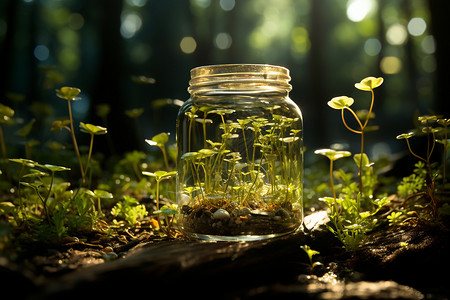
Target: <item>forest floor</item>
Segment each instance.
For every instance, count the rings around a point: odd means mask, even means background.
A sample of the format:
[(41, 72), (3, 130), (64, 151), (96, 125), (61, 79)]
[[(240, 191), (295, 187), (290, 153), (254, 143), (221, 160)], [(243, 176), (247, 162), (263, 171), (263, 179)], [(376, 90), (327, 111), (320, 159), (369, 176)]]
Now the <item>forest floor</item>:
[[(169, 298), (190, 296), (198, 298), (235, 299), (295, 298), (300, 299), (450, 299), (449, 271), (450, 263), (450, 224), (433, 224), (422, 222), (411, 222), (399, 227), (384, 227), (370, 234), (357, 251), (344, 251), (341, 245), (324, 226), (327, 221), (326, 212), (320, 211), (305, 217), (305, 229), (294, 234), (272, 239), (252, 242), (208, 242), (195, 240), (163, 238), (143, 230), (125, 231), (115, 239), (105, 242), (100, 232), (90, 234), (82, 239), (67, 238), (61, 246), (49, 249), (30, 242), (27, 256), (17, 259), (0, 257), (0, 281), (4, 296), (10, 290), (18, 299), (48, 299), (84, 297), (150, 296), (162, 295)], [(311, 270), (307, 254), (300, 248), (304, 244), (321, 253), (313, 256), (313, 261), (322, 262), (321, 266)]]

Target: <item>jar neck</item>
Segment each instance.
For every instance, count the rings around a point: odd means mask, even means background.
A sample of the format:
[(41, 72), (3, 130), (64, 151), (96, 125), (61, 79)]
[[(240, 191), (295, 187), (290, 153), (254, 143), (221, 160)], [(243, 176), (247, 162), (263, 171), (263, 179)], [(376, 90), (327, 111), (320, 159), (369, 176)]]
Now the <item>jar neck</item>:
[(214, 65), (195, 68), (191, 70), (191, 78), (188, 90), (192, 98), (201, 98), (205, 97), (210, 98), (216, 96), (220, 97), (224, 96), (248, 99), (254, 97), (287, 97), (289, 92), (292, 88), (288, 81), (290, 81), (289, 70), (283, 67), (268, 65), (242, 64), (233, 64), (229, 65)]

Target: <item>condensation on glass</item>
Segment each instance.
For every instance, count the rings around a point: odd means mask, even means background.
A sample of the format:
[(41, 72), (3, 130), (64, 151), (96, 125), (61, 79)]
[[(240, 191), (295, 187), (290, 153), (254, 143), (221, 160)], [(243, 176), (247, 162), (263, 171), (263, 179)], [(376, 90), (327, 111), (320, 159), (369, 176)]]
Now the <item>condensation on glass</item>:
[(289, 70), (283, 67), (268, 65), (232, 64), (199, 67), (191, 70), (191, 78), (188, 90), (191, 96), (180, 109), (177, 121), (177, 145), (178, 149), (177, 170), (177, 201), (179, 212), (177, 216), (177, 224), (185, 235), (202, 239), (241, 241), (269, 238), (294, 232), (299, 229), (303, 218), (303, 174), (302, 117), (300, 109), (288, 96), (291, 89)]

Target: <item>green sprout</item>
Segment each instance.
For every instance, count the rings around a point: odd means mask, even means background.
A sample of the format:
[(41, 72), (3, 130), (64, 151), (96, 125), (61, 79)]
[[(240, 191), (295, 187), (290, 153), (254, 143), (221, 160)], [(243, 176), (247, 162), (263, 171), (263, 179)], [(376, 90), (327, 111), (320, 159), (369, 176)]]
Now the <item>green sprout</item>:
[(170, 169), (167, 156), (166, 145), (169, 139), (169, 134), (167, 133), (161, 133), (156, 135), (151, 139), (146, 139), (145, 141), (150, 145), (159, 147), (163, 155), (164, 163), (167, 170), (169, 170)]
[(90, 165), (91, 155), (92, 155), (94, 136), (97, 135), (103, 135), (107, 133), (107, 129), (103, 127), (90, 124), (86, 124), (82, 122), (80, 122), (80, 131), (87, 133), (91, 136), (89, 149), (88, 156), (85, 168), (83, 174), (87, 174), (88, 169)]
[[(425, 185), (427, 190), (426, 193), (431, 200), (432, 213), (435, 219), (438, 215), (438, 206), (435, 194), (435, 185), (437, 174), (433, 174), (431, 158), (436, 146), (436, 142), (440, 143), (444, 145), (443, 155), (443, 180), (442, 189), (445, 189), (446, 179), (446, 159), (448, 144), (448, 134), (447, 130), (450, 120), (440, 118), (434, 115), (418, 116), (418, 120), (421, 125), (420, 130), (415, 132), (413, 131), (401, 134), (397, 136), (397, 139), (405, 139), (410, 153), (420, 161), (424, 162), (426, 166)], [(412, 148), (409, 139), (415, 136), (418, 133), (424, 133), (427, 137), (427, 146), (425, 155), (418, 155)], [(436, 140), (436, 135), (441, 133), (444, 130), (444, 139)], [(433, 122), (444, 127), (432, 127)]]
[(309, 264), (308, 265), (310, 270), (310, 274), (312, 275), (315, 268), (319, 266), (324, 265), (322, 263), (317, 261), (315, 262), (313, 262), (313, 256), (316, 255), (320, 254), (320, 252), (312, 249), (307, 245), (303, 245), (299, 247), (307, 254), (309, 260)]
[[(236, 110), (218, 106), (209, 107), (203, 106), (198, 108), (190, 107), (184, 112), (186, 129), (183, 133), (186, 147), (180, 155), (178, 161), (180, 168), (179, 178), (180, 188), (187, 202), (180, 208), (183, 215), (179, 217), (185, 229), (191, 227), (191, 220), (197, 211), (209, 211), (213, 213), (218, 209), (226, 210), (229, 215), (235, 210), (252, 208), (270, 215), (277, 212), (283, 216), (280, 226), (294, 226), (288, 222), (295, 222), (295, 218), (290, 217), (298, 215), (301, 198), (301, 158), (302, 152), (295, 149), (301, 147), (301, 118), (282, 115), (281, 106), (275, 105), (261, 108), (250, 116), (242, 115)], [(249, 227), (254, 225), (248, 222)]]
[[(363, 124), (361, 120), (354, 110), (349, 107), (354, 103), (354, 99), (346, 96), (335, 97), (331, 99), (328, 103), (329, 106), (334, 109), (341, 110), (341, 118), (344, 125), (348, 130), (354, 133), (361, 135), (361, 154), (359, 166), (359, 188), (361, 195), (363, 192), (362, 174), (363, 166), (363, 161), (362, 159), (364, 151), (364, 137), (367, 130), (367, 125), (372, 113), (374, 102), (374, 89), (379, 86), (384, 82), (382, 77), (374, 78), (376, 77), (368, 77), (355, 84), (355, 87), (360, 90), (366, 91), (370, 91), (372, 96), (371, 101), (370, 107), (366, 115), (366, 119)], [(346, 122), (344, 112), (349, 111), (353, 116), (359, 126), (359, 129), (355, 129), (349, 126)]]
[(319, 149), (314, 151), (315, 154), (317, 154), (325, 156), (329, 159), (330, 163), (329, 173), (330, 177), (330, 185), (332, 190), (334, 202), (334, 213), (338, 215), (339, 215), (339, 211), (338, 210), (336, 193), (334, 184), (333, 173), (333, 167), (334, 161), (341, 158), (350, 156), (352, 152), (346, 151), (339, 151), (331, 149)]
[(74, 129), (74, 124), (72, 114), (71, 102), (76, 101), (82, 99), (77, 96), (81, 93), (80, 89), (72, 87), (62, 87), (58, 90), (56, 90), (56, 95), (60, 98), (66, 100), (68, 105), (69, 122), (70, 128), (67, 128), (71, 135), (75, 151), (78, 161), (82, 178), (82, 184), (84, 184), (86, 175), (85, 174), (78, 145), (75, 134)]
[[(163, 180), (171, 178), (174, 175), (176, 175), (176, 171), (172, 171), (168, 172), (164, 171), (157, 171), (153, 173), (151, 172), (143, 171), (142, 174), (147, 176), (154, 177), (156, 181), (156, 211), (158, 212), (160, 209), (159, 204), (160, 206), (160, 182)], [(160, 213), (157, 213), (158, 217), (157, 218), (158, 224), (160, 229), (170, 236), (171, 235), (170, 224), (172, 223), (169, 224), (167, 230), (164, 229), (161, 224), (160, 217), (159, 218)]]

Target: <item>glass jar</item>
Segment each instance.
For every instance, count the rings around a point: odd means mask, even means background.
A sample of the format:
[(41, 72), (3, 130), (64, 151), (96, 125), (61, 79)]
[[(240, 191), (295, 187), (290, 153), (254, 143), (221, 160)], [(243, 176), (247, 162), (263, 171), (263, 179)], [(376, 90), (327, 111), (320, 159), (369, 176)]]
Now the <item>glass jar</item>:
[(180, 230), (186, 235), (202, 239), (241, 241), (263, 239), (295, 232), (300, 226), (303, 219), (303, 174), (302, 117), (300, 109), (287, 95), (291, 89), (289, 70), (280, 66), (245, 64), (203, 66), (192, 69), (189, 90), (191, 97), (180, 109), (177, 120), (177, 145), (178, 149), (177, 170), (177, 202), (179, 210), (177, 221)]

